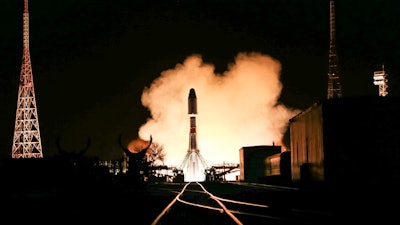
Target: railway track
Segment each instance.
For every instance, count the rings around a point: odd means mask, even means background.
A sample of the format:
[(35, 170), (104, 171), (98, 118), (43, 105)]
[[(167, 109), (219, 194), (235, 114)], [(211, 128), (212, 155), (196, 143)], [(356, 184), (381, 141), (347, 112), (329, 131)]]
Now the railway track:
[[(217, 193), (223, 193), (214, 186), (204, 183), (192, 182), (178, 188), (168, 189), (176, 193), (175, 198), (171, 201), (153, 221), (151, 225), (186, 224), (196, 225), (199, 224), (205, 225), (222, 224), (226, 225), (259, 224), (302, 224), (307, 225), (320, 224), (329, 221), (330, 214), (303, 209), (294, 209), (281, 203), (277, 204), (276, 199), (271, 199), (267, 205), (268, 199), (260, 198), (253, 196), (246, 198), (246, 194), (238, 190), (249, 190), (254, 194), (255, 190), (260, 190), (260, 187), (250, 186), (256, 189), (251, 190), (247, 187), (225, 186), (225, 193), (230, 191), (229, 198), (217, 196)], [(262, 192), (275, 193), (281, 191), (281, 194), (288, 193), (288, 190), (277, 190), (277, 187), (268, 187), (268, 192), (265, 187), (261, 187)]]

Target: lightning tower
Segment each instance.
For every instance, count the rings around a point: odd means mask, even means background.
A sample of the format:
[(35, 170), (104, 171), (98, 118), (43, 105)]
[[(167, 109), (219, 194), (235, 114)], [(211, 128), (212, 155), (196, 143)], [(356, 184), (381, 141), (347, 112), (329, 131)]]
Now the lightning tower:
[(23, 53), (18, 94), (14, 134), (12, 149), (12, 158), (43, 158), (39, 125), (36, 103), (33, 79), (29, 47), (29, 23), (28, 0), (24, 0), (23, 23)]
[(328, 85), (327, 98), (329, 99), (334, 98), (338, 98), (342, 97), (342, 93), (338, 71), (338, 59), (336, 47), (335, 32), (335, 4), (334, 0), (330, 0), (330, 33), (329, 54), (328, 76)]
[(201, 181), (205, 181), (205, 172), (208, 167), (206, 162), (200, 154), (200, 152), (197, 146), (196, 120), (197, 110), (197, 99), (195, 91), (192, 87), (189, 92), (188, 103), (188, 113), (190, 117), (190, 121), (189, 144), (189, 148), (185, 157), (180, 167), (183, 171), (184, 175), (184, 182)]

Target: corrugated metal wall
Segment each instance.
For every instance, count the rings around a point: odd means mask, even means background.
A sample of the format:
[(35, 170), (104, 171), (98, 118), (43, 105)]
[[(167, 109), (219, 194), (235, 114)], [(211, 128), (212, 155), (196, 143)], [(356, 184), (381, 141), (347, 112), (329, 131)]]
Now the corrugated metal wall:
[(301, 180), (310, 180), (322, 181), (324, 178), (324, 163), (323, 134), (323, 118), (321, 105), (317, 105), (300, 114), (291, 120), (289, 128), (290, 130), (291, 150), (292, 154), (291, 156), (292, 166), (292, 178), (293, 182), (298, 182)]

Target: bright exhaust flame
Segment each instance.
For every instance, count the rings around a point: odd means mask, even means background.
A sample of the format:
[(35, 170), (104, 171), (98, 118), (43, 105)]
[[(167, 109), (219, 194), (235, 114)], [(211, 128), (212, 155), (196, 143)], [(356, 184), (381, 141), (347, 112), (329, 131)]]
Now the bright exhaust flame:
[(215, 74), (213, 65), (204, 63), (200, 55), (189, 56), (183, 63), (177, 64), (175, 68), (164, 71), (151, 85), (143, 90), (142, 97), (142, 105), (150, 110), (151, 117), (139, 130), (139, 137), (145, 139), (153, 134), (154, 141), (163, 145), (166, 153), (165, 165), (180, 166), (189, 148), (189, 135), (188, 94), (191, 87), (196, 90), (198, 113), (196, 118), (197, 126), (197, 142), (200, 153), (209, 164), (234, 163), (239, 163), (239, 149), (244, 146), (269, 145), (280, 143), (288, 126), (289, 119), (298, 113), (298, 110), (290, 109), (278, 102), (282, 89), (282, 85), (280, 81), (281, 64), (270, 56), (257, 53), (238, 53), (234, 63), (222, 74)]

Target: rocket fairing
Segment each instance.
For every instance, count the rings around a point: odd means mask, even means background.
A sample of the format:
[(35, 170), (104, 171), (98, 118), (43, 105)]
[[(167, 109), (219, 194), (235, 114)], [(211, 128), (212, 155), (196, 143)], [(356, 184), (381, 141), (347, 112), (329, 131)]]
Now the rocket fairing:
[(191, 88), (189, 93), (188, 104), (188, 114), (197, 114), (197, 99), (196, 94), (194, 88)]

